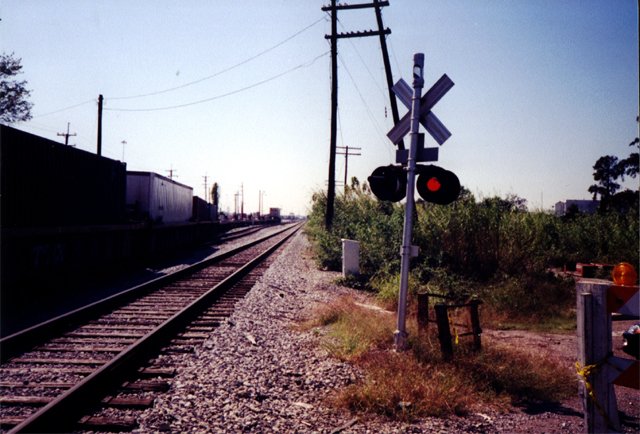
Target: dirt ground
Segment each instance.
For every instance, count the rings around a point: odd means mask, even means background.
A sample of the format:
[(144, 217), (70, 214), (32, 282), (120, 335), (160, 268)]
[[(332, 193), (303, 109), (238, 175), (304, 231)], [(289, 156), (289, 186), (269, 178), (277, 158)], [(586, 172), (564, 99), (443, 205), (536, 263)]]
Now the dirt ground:
[[(521, 331), (514, 331), (484, 330), (482, 339), (495, 340), (512, 347), (521, 348), (551, 356), (558, 361), (558, 369), (565, 369), (575, 374), (576, 370), (575, 365), (577, 358), (577, 339), (575, 334), (558, 334)], [(534, 421), (535, 427), (529, 426), (521, 432), (580, 432), (584, 431), (582, 404), (577, 394), (556, 408), (538, 409), (539, 414), (535, 415), (536, 410), (532, 409), (522, 410), (529, 416), (538, 416), (532, 418), (526, 417), (530, 422)], [(640, 432), (640, 391), (625, 387), (615, 386), (617, 402), (623, 432), (635, 433)], [(635, 321), (620, 321), (613, 323), (613, 351), (616, 356), (627, 358), (632, 357), (622, 352), (622, 332), (628, 329)], [(513, 432), (520, 432), (518, 428)]]

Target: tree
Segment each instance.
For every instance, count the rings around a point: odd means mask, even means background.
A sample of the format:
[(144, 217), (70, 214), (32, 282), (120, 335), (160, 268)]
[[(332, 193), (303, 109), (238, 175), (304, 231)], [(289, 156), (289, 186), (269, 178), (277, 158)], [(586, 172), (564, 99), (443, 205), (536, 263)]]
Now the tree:
[(27, 81), (18, 81), (14, 77), (22, 72), (21, 58), (16, 59), (13, 54), (3, 54), (0, 54), (0, 122), (11, 123), (25, 121), (31, 119), (31, 109), (33, 104), (27, 100), (31, 92), (26, 87)]
[[(623, 177), (626, 175), (634, 178), (638, 175), (640, 167), (640, 160), (638, 152), (632, 152), (627, 158), (620, 161), (620, 165), (621, 175)], [(640, 148), (640, 138), (635, 138), (628, 146), (636, 146)]]
[(601, 201), (605, 202), (617, 192), (620, 186), (615, 180), (622, 175), (622, 168), (616, 156), (607, 155), (599, 158), (593, 167), (594, 171), (593, 176), (598, 183), (590, 186), (588, 191), (593, 194), (593, 199), (596, 200), (599, 193)]
[(211, 201), (212, 205), (217, 207), (219, 204), (219, 187), (217, 183), (218, 182), (215, 182), (212, 187), (210, 192), (211, 196)]

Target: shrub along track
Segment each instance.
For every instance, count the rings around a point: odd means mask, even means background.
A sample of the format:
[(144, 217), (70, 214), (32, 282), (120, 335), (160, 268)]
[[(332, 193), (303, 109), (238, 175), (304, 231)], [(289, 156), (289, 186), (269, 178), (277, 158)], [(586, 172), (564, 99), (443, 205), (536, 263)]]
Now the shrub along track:
[(246, 294), (267, 266), (265, 262), (269, 256), (298, 230), (300, 226), (294, 226), (171, 274), (0, 340), (0, 385), (2, 392), (0, 399), (0, 421), (3, 430), (9, 429), (13, 432), (63, 432), (73, 430), (130, 430), (136, 427), (133, 411), (153, 406), (153, 393), (169, 389), (169, 384), (161, 378), (173, 376), (175, 369), (162, 365), (161, 353), (192, 352), (222, 320), (231, 314), (235, 302)]

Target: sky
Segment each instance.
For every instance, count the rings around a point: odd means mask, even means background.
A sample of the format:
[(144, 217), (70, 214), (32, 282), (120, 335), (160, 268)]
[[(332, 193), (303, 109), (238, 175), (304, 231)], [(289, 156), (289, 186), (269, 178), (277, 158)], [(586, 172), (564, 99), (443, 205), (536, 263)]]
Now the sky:
[[(62, 143), (69, 123), (69, 144), (96, 153), (98, 95), (104, 95), (102, 156), (126, 162), (128, 170), (155, 172), (192, 187), (201, 198), (214, 181), (220, 185), (221, 209), (234, 212), (236, 193), (244, 192), (244, 212), (258, 211), (260, 194), (263, 198), (263, 208), (280, 207), (283, 213), (307, 214), (313, 193), (327, 188), (330, 138), (330, 91), (331, 85), (330, 16), (320, 9), (330, 0), (215, 1), (121, 0), (2, 0), (0, 7), (0, 51), (22, 59), (23, 73), (17, 78), (28, 81), (33, 118), (11, 126)], [(414, 53), (425, 53), (425, 91), (446, 72), (455, 85), (432, 109), (453, 136), (440, 147), (438, 165), (453, 171), (476, 198), (515, 195), (527, 199), (529, 210), (550, 210), (557, 201), (591, 198), (587, 188), (593, 183), (593, 165), (600, 156), (613, 155), (625, 159), (633, 149), (628, 145), (638, 134), (638, 2), (634, 0), (392, 0), (383, 12), (394, 82), (403, 77), (410, 85)], [(348, 176), (364, 181), (377, 166), (395, 163), (395, 146), (385, 137), (393, 124), (378, 36), (338, 40), (338, 146), (360, 148), (348, 161)], [(373, 9), (339, 11), (339, 32), (367, 30), (377, 28)], [(336, 179), (344, 179), (345, 156), (336, 156)], [(427, 147), (439, 146), (427, 133)], [(637, 189), (638, 179), (625, 184)]]

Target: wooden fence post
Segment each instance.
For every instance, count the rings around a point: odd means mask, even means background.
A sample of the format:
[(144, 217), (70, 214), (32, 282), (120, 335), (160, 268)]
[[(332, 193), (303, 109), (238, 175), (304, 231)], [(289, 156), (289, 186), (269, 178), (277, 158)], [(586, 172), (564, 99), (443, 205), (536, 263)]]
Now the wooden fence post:
[(429, 305), (429, 297), (427, 293), (417, 293), (417, 321), (418, 327), (420, 332), (424, 332), (428, 331), (429, 313), (428, 309)]
[(471, 324), (471, 328), (473, 335), (474, 346), (474, 350), (478, 351), (481, 350), (481, 336), (482, 330), (480, 324), (478, 308), (480, 301), (476, 300), (472, 300), (470, 303), (469, 310)]
[(452, 341), (447, 310), (447, 305), (439, 303), (434, 306), (438, 330), (438, 335), (443, 356), (445, 360), (451, 359), (453, 352)]
[(605, 363), (612, 347), (612, 328), (611, 317), (607, 310), (607, 291), (611, 284), (610, 282), (586, 281), (579, 281), (576, 286), (577, 300), (577, 322), (578, 356), (577, 372), (580, 377), (579, 394), (583, 402), (585, 427), (589, 433), (607, 433), (613, 430), (621, 430), (614, 387), (609, 381), (606, 370)]

